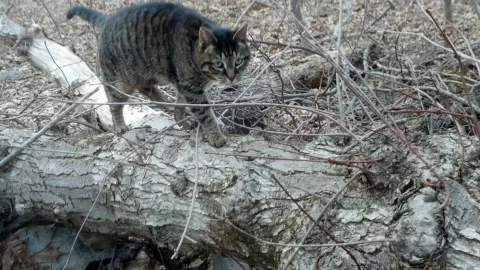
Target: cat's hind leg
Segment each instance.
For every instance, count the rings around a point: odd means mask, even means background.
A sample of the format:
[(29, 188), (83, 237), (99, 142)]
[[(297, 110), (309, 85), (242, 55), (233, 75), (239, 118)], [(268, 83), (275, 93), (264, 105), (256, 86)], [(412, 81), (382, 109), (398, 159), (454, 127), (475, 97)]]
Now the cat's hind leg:
[(161, 91), (154, 86), (145, 86), (138, 89), (141, 94), (155, 102), (167, 102), (166, 98), (164, 96)]
[[(191, 128), (191, 125), (186, 121), (182, 121), (186, 118), (185, 114), (186, 110), (186, 107), (175, 107), (174, 110), (174, 120), (181, 123), (178, 125), (185, 129), (187, 129)], [(187, 103), (187, 102), (184, 96), (177, 91), (176, 98), (176, 103), (184, 104)]]
[[(112, 83), (105, 83), (105, 89), (108, 99), (110, 103), (124, 103), (128, 100), (130, 95), (133, 93), (134, 89), (131, 85), (121, 82), (116, 82)], [(123, 110), (124, 104), (116, 104), (114, 105), (109, 105), (110, 109), (115, 132), (122, 134), (123, 133), (128, 130), (124, 119)]]

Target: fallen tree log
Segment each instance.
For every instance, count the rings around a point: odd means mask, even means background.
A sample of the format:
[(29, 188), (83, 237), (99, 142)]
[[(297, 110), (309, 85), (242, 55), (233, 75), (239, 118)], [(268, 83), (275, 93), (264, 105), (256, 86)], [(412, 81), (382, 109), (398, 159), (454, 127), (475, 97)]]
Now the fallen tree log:
[[(444, 211), (438, 209), (441, 191), (428, 185), (432, 176), (395, 142), (376, 138), (362, 146), (361, 151), (340, 155), (342, 149), (329, 139), (320, 139), (294, 148), (255, 136), (230, 138), (227, 146), (219, 150), (199, 142), (198, 180), (195, 173), (197, 166), (194, 144), (185, 133), (168, 129), (172, 122), (159, 115), (149, 115), (153, 128), (128, 131), (123, 139), (107, 133), (88, 138), (51, 133), (42, 137), (8, 166), (0, 169), (0, 194), (13, 199), (15, 211), (24, 218), (50, 219), (79, 227), (87, 217), (83, 232), (125, 236), (134, 235), (152, 239), (160, 245), (174, 246), (178, 244), (188, 216), (194, 183), (198, 181), (199, 187), (192, 218), (182, 250), (217, 247), (243, 259), (257, 269), (282, 269), (304, 237), (309, 246), (302, 247), (286, 269), (354, 269), (359, 265), (365, 269), (404, 269), (429, 266), (433, 269), (467, 269), (476, 267), (480, 256), (480, 238), (476, 229), (479, 225), (478, 195), (457, 182), (474, 183), (478, 177), (478, 143), (472, 138), (462, 138), (467, 154), (462, 162), (461, 144), (457, 137), (448, 135), (432, 136), (414, 145), (443, 175), (457, 181), (450, 181), (452, 189), (451, 200)], [(0, 159), (33, 135), (33, 131), (16, 129), (0, 124)], [(32, 59), (51, 47), (35, 37), (27, 51)], [(350, 247), (314, 246), (342, 242), (367, 241)], [(77, 72), (54, 75), (71, 84)], [(299, 208), (303, 209), (315, 219), (323, 212), (317, 227)], [(349, 160), (370, 161), (369, 166), (353, 166)], [(89, 243), (100, 248), (103, 243)], [(59, 49), (62, 54), (72, 52)], [(360, 182), (361, 173), (366, 175)]]
[[(80, 225), (91, 207), (95, 203), (83, 230), (87, 232), (106, 233), (119, 236), (135, 235), (155, 239), (156, 243), (176, 245), (186, 222), (195, 178), (194, 146), (178, 133), (159, 135), (155, 130), (132, 130), (125, 135), (128, 141), (106, 134), (88, 138), (68, 137), (52, 134), (42, 137), (34, 146), (35, 150), (26, 150), (15, 162), (0, 172), (0, 192), (15, 199), (15, 206), (20, 215), (46, 219), (53, 217), (58, 221)], [(218, 151), (201, 142), (199, 148), (199, 191), (187, 236), (198, 244), (187, 241), (181, 250), (199, 249), (199, 242), (212, 244), (211, 236), (215, 237), (223, 246), (259, 269), (279, 269), (295, 247), (258, 241), (298, 244), (312, 223), (288, 197), (275, 180), (281, 183), (298, 204), (315, 217), (330, 198), (354, 176), (351, 169), (342, 166), (312, 161), (304, 156), (285, 151), (277, 144), (253, 137), (245, 137), (230, 141), (227, 147)], [(319, 224), (338, 238), (348, 242), (396, 238), (396, 243), (369, 243), (348, 248), (361, 266), (367, 269), (402, 269), (401, 265), (431, 265), (474, 266), (477, 262), (473, 248), (478, 242), (474, 235), (478, 220), (479, 209), (463, 186), (452, 181), (452, 200), (444, 214), (444, 220), (439, 219), (438, 202), (434, 188), (419, 186), (428, 175), (409, 158), (401, 160), (402, 151), (386, 145), (379, 150), (369, 152), (371, 157), (383, 156), (389, 160), (373, 167), (377, 172), (383, 188), (368, 190), (365, 182), (355, 181), (336, 199), (341, 207), (329, 208)], [(355, 269), (355, 264), (343, 250), (337, 247), (309, 247), (301, 250), (289, 269), (309, 269), (314, 265), (327, 269)], [(425, 142), (420, 150), (435, 157), (442, 155), (444, 163), (439, 166), (449, 175), (455, 167), (460, 151), (450, 151), (456, 147), (454, 138), (449, 136), (436, 136)], [(33, 135), (30, 131), (5, 129), (0, 132), (0, 144), (14, 146)], [(323, 158), (340, 159), (327, 144), (318, 142), (303, 146), (301, 151)], [(315, 227), (307, 242), (309, 244), (331, 243), (329, 237)], [(229, 222), (243, 229), (245, 233), (234, 229)], [(468, 175), (478, 174), (476, 169)], [(95, 200), (100, 189), (102, 194)]]

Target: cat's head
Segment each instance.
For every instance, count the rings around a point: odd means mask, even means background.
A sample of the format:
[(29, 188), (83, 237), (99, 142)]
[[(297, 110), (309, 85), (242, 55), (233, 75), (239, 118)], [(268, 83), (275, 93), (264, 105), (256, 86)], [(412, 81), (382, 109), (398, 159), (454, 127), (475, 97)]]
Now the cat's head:
[(247, 42), (247, 24), (242, 27), (234, 30), (222, 28), (214, 28), (210, 29), (203, 26), (199, 29), (198, 52), (197, 54), (199, 66), (206, 76), (213, 80), (222, 81), (226, 79), (232, 82), (245, 70), (249, 62), (250, 56), (250, 51)]

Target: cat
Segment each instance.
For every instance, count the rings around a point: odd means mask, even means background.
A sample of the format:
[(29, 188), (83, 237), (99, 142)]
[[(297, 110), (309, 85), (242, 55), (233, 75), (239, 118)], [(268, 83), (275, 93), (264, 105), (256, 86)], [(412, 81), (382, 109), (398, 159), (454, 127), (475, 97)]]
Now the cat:
[[(247, 41), (247, 24), (234, 30), (222, 27), (212, 20), (191, 9), (179, 4), (171, 3), (145, 3), (124, 8), (109, 16), (95, 10), (80, 6), (72, 7), (67, 14), (67, 19), (77, 16), (99, 27), (100, 31), (97, 47), (97, 54), (109, 102), (126, 102), (129, 96), (136, 88), (141, 93), (154, 101), (165, 102), (165, 98), (155, 85), (169, 83), (173, 84), (176, 89), (177, 103), (200, 104), (210, 104), (205, 93), (211, 82), (228, 80), (232, 82), (247, 68), (250, 57), (250, 51)], [(219, 127), (211, 107), (192, 107), (190, 110), (202, 128), (210, 145), (220, 148), (227, 142)], [(123, 115), (123, 105), (110, 105), (115, 131), (121, 133), (127, 130)], [(185, 108), (175, 107), (174, 118), (178, 121), (185, 119)]]

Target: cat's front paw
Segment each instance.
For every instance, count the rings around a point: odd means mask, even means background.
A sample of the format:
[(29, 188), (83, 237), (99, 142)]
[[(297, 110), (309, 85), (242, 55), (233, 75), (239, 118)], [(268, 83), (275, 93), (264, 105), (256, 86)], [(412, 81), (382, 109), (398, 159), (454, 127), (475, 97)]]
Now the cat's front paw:
[(226, 139), (224, 135), (220, 133), (214, 133), (216, 134), (211, 134), (207, 136), (207, 139), (210, 145), (217, 148), (224, 146), (226, 143)]
[(128, 127), (125, 125), (117, 125), (119, 126), (115, 126), (115, 132), (118, 134), (124, 134), (127, 130), (128, 132)]

